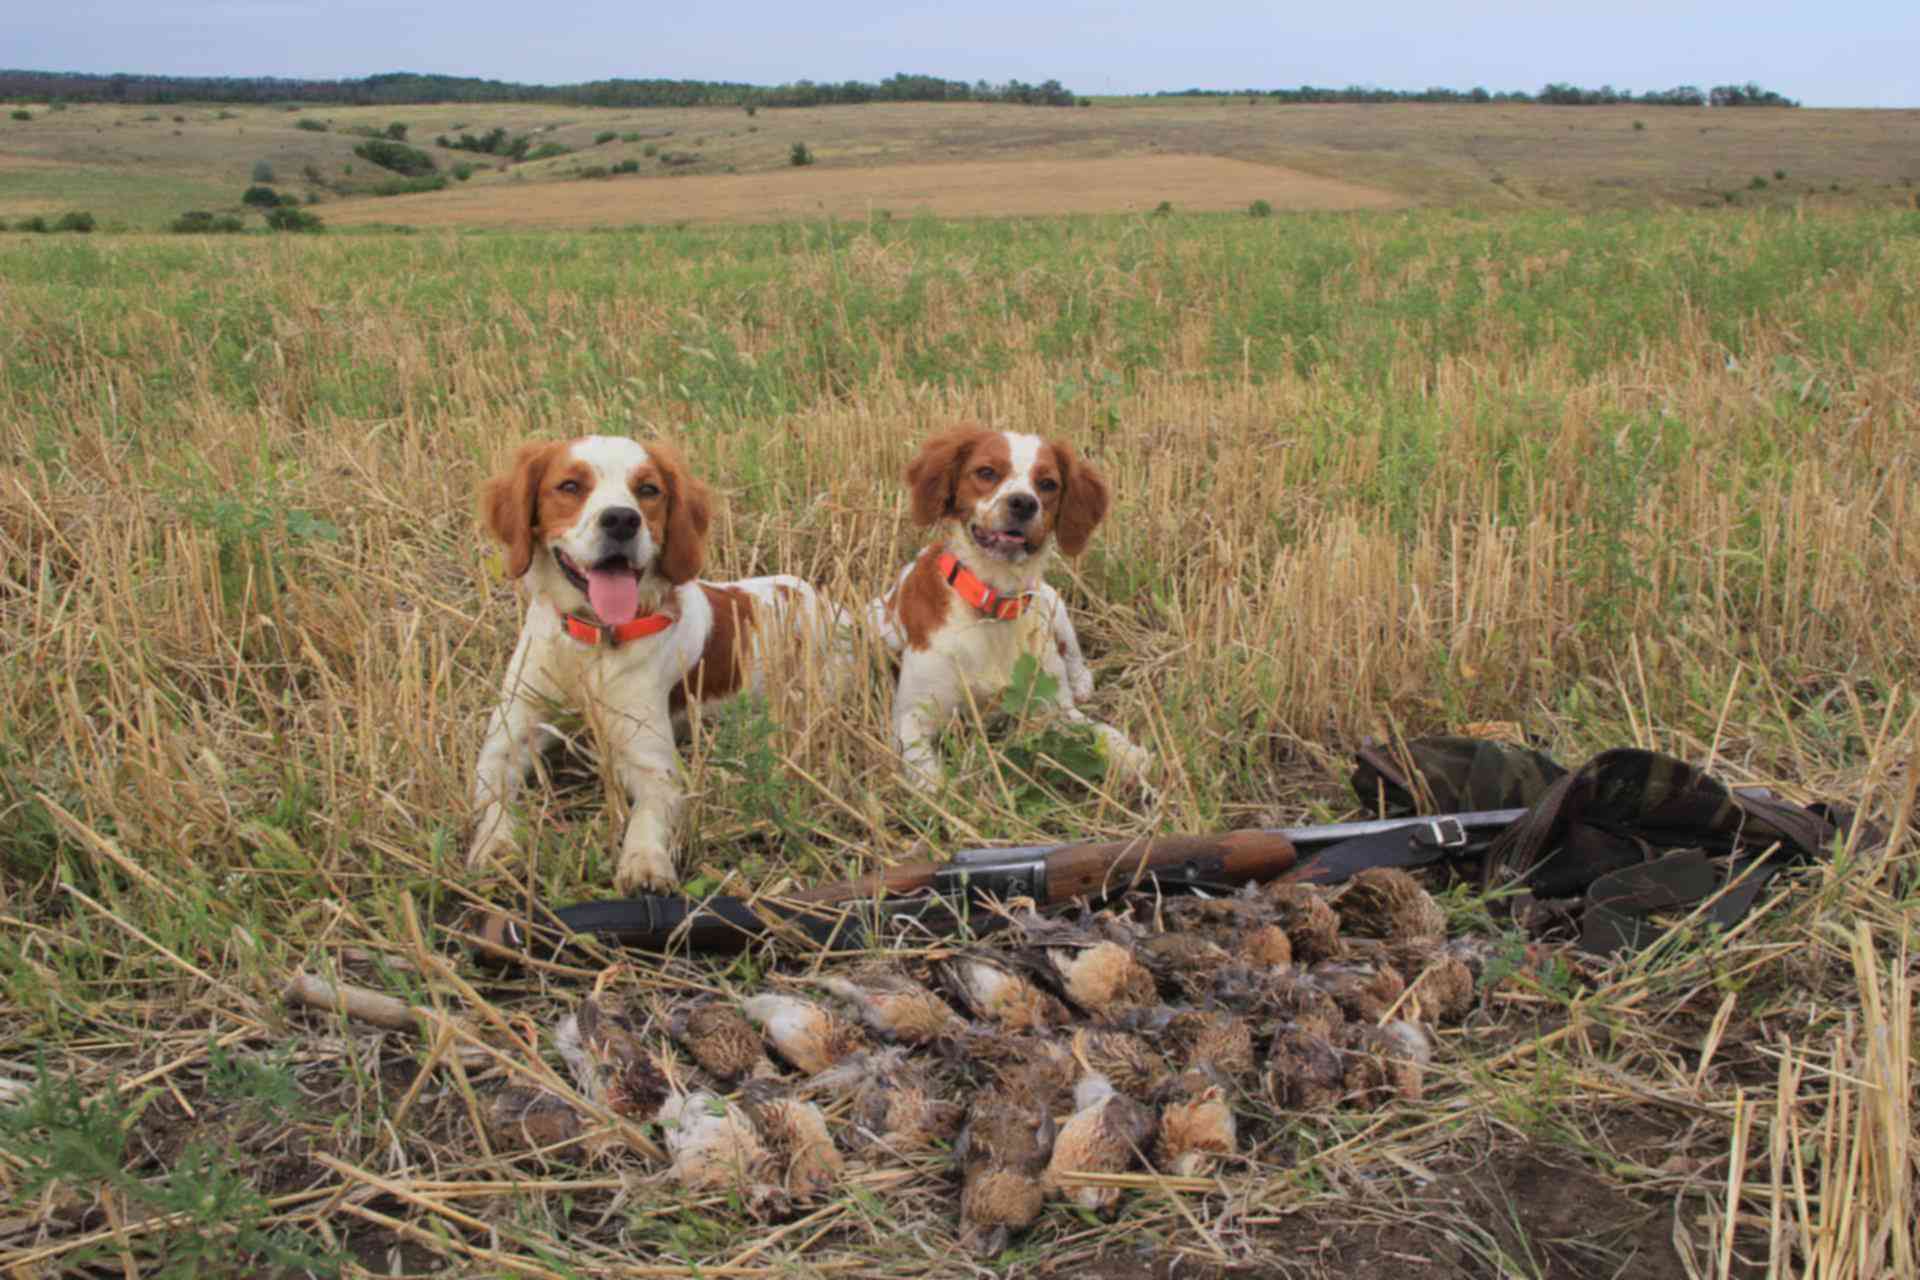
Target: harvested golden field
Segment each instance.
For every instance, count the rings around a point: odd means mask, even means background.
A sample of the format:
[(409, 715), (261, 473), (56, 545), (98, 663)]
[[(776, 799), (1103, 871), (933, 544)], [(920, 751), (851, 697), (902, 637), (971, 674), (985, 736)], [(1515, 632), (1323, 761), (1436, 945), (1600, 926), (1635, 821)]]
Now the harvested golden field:
[[(1920, 972), (1920, 691), (1920, 213), (1475, 211), (888, 220), (622, 232), (211, 237), (10, 236), (0, 241), (0, 1182), (0, 1271), (70, 1273), (800, 1277), (1429, 1277), (1878, 1280), (1920, 1272), (1915, 981)], [(1626, 744), (1666, 751), (1732, 782), (1858, 809), (1890, 835), (1796, 862), (1731, 926), (1675, 910), (1645, 951), (1604, 958), (1576, 951), (1515, 885), (1429, 869), (1447, 932), (1482, 963), (1412, 1082), (1370, 1083), (1361, 1049), (1306, 1094), (1305, 1006), (1263, 1002), (1344, 977), (1265, 962), (1261, 982), (1159, 991), (1184, 1016), (1230, 1008), (1252, 1046), (1221, 1091), (1238, 1133), (1210, 1168), (1067, 1172), (998, 1253), (964, 1253), (954, 1141), (889, 1147), (853, 1100), (818, 1086), (838, 1168), (763, 1199), (760, 1160), (699, 1183), (660, 1149), (688, 1133), (614, 1109), (605, 1074), (571, 1067), (564, 1021), (590, 989), (679, 1080), (679, 1119), (798, 1098), (810, 1081), (748, 1043), (764, 1077), (736, 1090), (699, 1076), (671, 1034), (687, 1000), (798, 992), (863, 960), (912, 974), (1002, 945), (928, 934), (854, 952), (771, 947), (732, 957), (587, 954), (502, 974), (469, 953), (467, 909), (607, 898), (624, 803), (578, 755), (533, 778), (517, 810), (520, 857), (468, 868), (473, 763), (519, 627), (520, 605), (475, 517), (477, 489), (524, 440), (600, 432), (673, 437), (716, 492), (709, 574), (797, 573), (854, 609), (883, 589), (918, 545), (901, 476), (920, 439), (963, 417), (1065, 439), (1105, 471), (1115, 502), (1084, 555), (1055, 571), (1097, 678), (1088, 710), (1153, 752), (1153, 792), (1110, 786), (1058, 718), (989, 701), (952, 726), (937, 791), (910, 786), (892, 740), (886, 663), (859, 663), (844, 690), (804, 673), (693, 725), (680, 757), (687, 804), (676, 846), (691, 891), (769, 895), (973, 846), (1285, 826), (1365, 814), (1347, 779), (1361, 737), (1508, 723), (1567, 766)], [(989, 1116), (1012, 1097), (966, 1039), (954, 1058), (914, 1051), (941, 1100)], [(296, 975), (354, 984), (401, 1006), (386, 1026), (283, 997)], [(504, 1106), (532, 1093), (577, 1126), (545, 1145)], [(1419, 981), (1349, 1026), (1407, 1018)], [(1066, 1197), (1091, 1181), (1119, 1193), (1102, 1217)]]
[(488, 227), (561, 230), (671, 222), (760, 223), (812, 218), (863, 219), (879, 214), (965, 217), (1147, 212), (1164, 201), (1183, 211), (1245, 210), (1254, 200), (1267, 200), (1274, 209), (1301, 211), (1380, 209), (1402, 204), (1401, 198), (1376, 188), (1260, 164), (1207, 156), (1137, 155), (1107, 159), (1015, 160), (794, 170), (648, 181), (619, 180), (531, 183), (498, 182), (443, 192), (340, 203), (323, 211), (330, 225), (401, 224), (423, 228)]

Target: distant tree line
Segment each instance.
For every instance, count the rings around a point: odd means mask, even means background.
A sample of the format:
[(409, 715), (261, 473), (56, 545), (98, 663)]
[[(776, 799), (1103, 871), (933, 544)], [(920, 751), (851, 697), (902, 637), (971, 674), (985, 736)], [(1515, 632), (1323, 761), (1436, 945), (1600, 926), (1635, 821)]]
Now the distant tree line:
[(205, 77), (0, 70), (0, 98), (162, 104), (182, 102), (231, 103), (309, 103), (317, 105), (404, 105), (461, 102), (540, 102), (587, 106), (628, 107), (744, 106), (791, 107), (882, 101), (985, 101), (1057, 106), (1074, 106), (1079, 98), (1054, 79), (1036, 85), (1013, 79), (1001, 84), (958, 81), (930, 75), (896, 74), (876, 84), (858, 81), (822, 84), (807, 80), (773, 86), (698, 80), (604, 80), (568, 85), (537, 85), (467, 77), (396, 72), (355, 79), (328, 80), (267, 77)]
[(1692, 84), (1638, 94), (1606, 84), (1595, 90), (1564, 83), (1550, 83), (1534, 94), (1523, 91), (1493, 92), (1477, 87), (1467, 91), (1435, 86), (1413, 92), (1354, 85), (1338, 88), (1304, 85), (1296, 89), (1200, 90), (1162, 91), (1157, 97), (1239, 97), (1285, 103), (1534, 103), (1550, 105), (1747, 106), (1798, 107), (1800, 103), (1750, 81), (1742, 85), (1719, 85), (1705, 91)]

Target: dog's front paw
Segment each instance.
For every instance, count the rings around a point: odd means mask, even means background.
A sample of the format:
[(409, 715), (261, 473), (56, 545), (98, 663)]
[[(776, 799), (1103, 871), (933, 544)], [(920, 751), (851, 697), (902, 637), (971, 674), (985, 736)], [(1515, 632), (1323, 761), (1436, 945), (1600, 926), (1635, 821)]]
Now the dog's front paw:
[(671, 856), (664, 846), (650, 846), (630, 847), (623, 849), (615, 874), (615, 886), (621, 893), (668, 893), (677, 888), (677, 878)]
[(508, 863), (515, 849), (511, 836), (505, 829), (506, 824), (497, 822), (477, 836), (470, 845), (466, 858), (466, 867), (470, 872)]
[(1133, 743), (1122, 734), (1111, 730), (1102, 736), (1109, 779), (1133, 788), (1150, 798), (1155, 794), (1151, 779), (1155, 759), (1150, 752)]

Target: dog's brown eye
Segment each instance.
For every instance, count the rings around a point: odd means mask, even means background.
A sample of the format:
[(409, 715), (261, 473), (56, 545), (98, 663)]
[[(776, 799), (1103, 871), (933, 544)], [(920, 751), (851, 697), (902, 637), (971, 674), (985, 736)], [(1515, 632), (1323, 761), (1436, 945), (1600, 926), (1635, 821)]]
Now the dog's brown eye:
[(1036, 483), (1036, 488), (1039, 492), (1046, 493), (1052, 493), (1058, 490), (1060, 486), (1058, 482), (1052, 479), (1042, 479)]
[(637, 497), (647, 499), (660, 496), (661, 491), (658, 486), (651, 483), (642, 483), (635, 491)]
[(997, 474), (992, 467), (984, 466), (976, 469), (975, 473), (976, 477), (983, 481), (991, 482), (997, 479)]
[(561, 482), (557, 487), (559, 492), (571, 495), (575, 495), (581, 492), (581, 484), (576, 480), (569, 479)]

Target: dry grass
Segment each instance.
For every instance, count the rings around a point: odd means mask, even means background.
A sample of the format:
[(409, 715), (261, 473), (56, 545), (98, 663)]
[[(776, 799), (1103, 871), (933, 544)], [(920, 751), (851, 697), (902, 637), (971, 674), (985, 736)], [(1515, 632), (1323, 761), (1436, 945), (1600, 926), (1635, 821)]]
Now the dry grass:
[[(812, 685), (705, 725), (688, 755), (687, 873), (765, 890), (963, 844), (1320, 819), (1341, 810), (1346, 751), (1363, 731), (1518, 719), (1565, 761), (1631, 742), (1707, 763), (1724, 778), (1856, 803), (1897, 833), (1886, 856), (1823, 866), (1725, 938), (1683, 921), (1658, 948), (1607, 969), (1502, 988), (1444, 1047), (1427, 1103), (1318, 1120), (1248, 1107), (1262, 1143), (1215, 1185), (1134, 1183), (1117, 1225), (1052, 1210), (1004, 1267), (1129, 1275), (1139, 1246), (1164, 1263), (1309, 1275), (1374, 1251), (1500, 1274), (1900, 1275), (1913, 1268), (1913, 917), (1920, 385), (1919, 253), (1911, 218), (1459, 219), (1430, 214), (554, 237), (0, 247), (8, 313), (0, 372), (0, 916), (0, 1077), (65, 1109), (0, 1141), (0, 1264), (57, 1269), (81, 1255), (129, 1270), (239, 1252), (286, 1228), (362, 1267), (512, 1272), (940, 1274), (951, 1270), (950, 1178), (942, 1160), (874, 1166), (813, 1212), (767, 1230), (721, 1197), (690, 1203), (638, 1157), (589, 1168), (489, 1153), (471, 1121), (496, 1081), (554, 1079), (550, 1024), (591, 970), (497, 982), (474, 971), (444, 926), (469, 902), (532, 891), (558, 902), (604, 893), (614, 821), (593, 785), (535, 788), (528, 810), (541, 861), (515, 881), (472, 882), (458, 869), (467, 773), (516, 618), (470, 515), (478, 480), (522, 438), (597, 429), (671, 432), (724, 495), (713, 572), (799, 571), (849, 603), (870, 597), (912, 550), (896, 476), (931, 425), (964, 415), (1070, 437), (1107, 468), (1118, 508), (1066, 585), (1101, 682), (1094, 710), (1157, 752), (1165, 783), (1152, 809), (1011, 765), (1023, 736), (958, 735), (953, 788), (923, 804), (897, 778), (878, 671), (833, 704)], [(282, 983), (303, 968), (343, 974), (432, 1010), (425, 1039), (284, 1010)], [(611, 993), (633, 1001), (762, 981), (764, 957), (721, 970), (682, 962), (612, 975)], [(1580, 1187), (1587, 1217), (1542, 1215), (1540, 1187)], [(1494, 929), (1485, 903), (1449, 898), (1459, 928)]]
[[(445, 171), (463, 160), (476, 166), (465, 200), (500, 211), (500, 225), (531, 225), (528, 211), (616, 198), (569, 176), (585, 166), (640, 165), (636, 176), (615, 179), (619, 201), (673, 205), (672, 217), (724, 221), (741, 218), (733, 202), (750, 183), (694, 187), (714, 199), (713, 209), (660, 179), (737, 174), (766, 176), (761, 221), (818, 208), (795, 204), (789, 149), (805, 141), (819, 161), (809, 181), (834, 186), (826, 171), (1104, 160), (1134, 172), (1099, 204), (1059, 178), (1034, 184), (1024, 199), (1056, 198), (1048, 212), (1119, 211), (1170, 201), (1178, 208), (1209, 208), (1218, 177), (1201, 178), (1192, 195), (1143, 157), (1194, 163), (1198, 157), (1271, 167), (1273, 191), (1248, 194), (1284, 208), (1299, 174), (1384, 192), (1391, 200), (1498, 210), (1744, 205), (1910, 206), (1920, 177), (1908, 147), (1915, 111), (1246, 105), (1244, 103), (1155, 102), (1061, 110), (993, 104), (875, 105), (761, 112), (728, 109), (606, 110), (503, 104), (311, 109), (292, 114), (278, 107), (125, 107), (91, 103), (53, 112), (33, 105), (30, 123), (0, 119), (0, 219), (90, 207), (106, 226), (158, 229), (186, 208), (238, 210), (253, 164), (265, 160), (284, 189), (330, 201), (364, 191), (385, 173), (354, 157), (352, 129), (407, 124), (412, 144), (429, 148)], [(571, 148), (572, 154), (504, 169), (496, 158), (433, 148), (432, 139), (496, 127)], [(394, 209), (386, 218), (429, 225), (456, 219)], [(941, 214), (981, 211), (934, 201)], [(331, 132), (305, 132), (301, 120), (327, 123)], [(666, 166), (659, 152), (673, 152), (686, 163)]]

